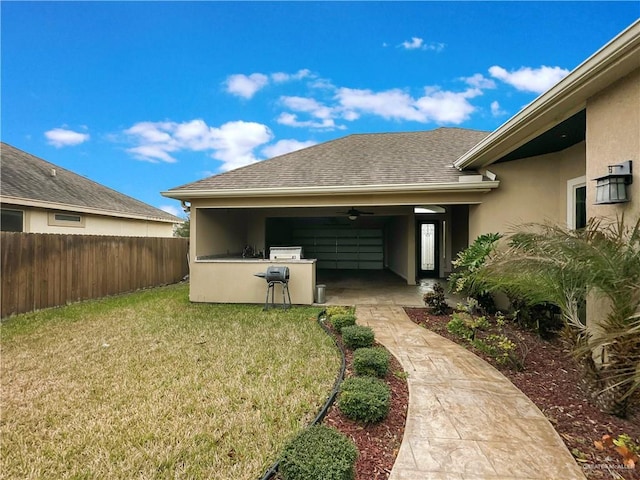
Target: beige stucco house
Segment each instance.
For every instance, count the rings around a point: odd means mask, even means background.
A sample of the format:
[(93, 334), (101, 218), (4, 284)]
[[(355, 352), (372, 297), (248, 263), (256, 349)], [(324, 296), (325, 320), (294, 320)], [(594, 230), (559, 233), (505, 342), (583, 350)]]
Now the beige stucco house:
[[(588, 218), (626, 213), (627, 218), (638, 218), (640, 211), (640, 21), (635, 23), (492, 133), (446, 127), (424, 132), (352, 135), (165, 191), (163, 195), (191, 204), (191, 301), (261, 302), (264, 290), (255, 274), (263, 260), (241, 258), (242, 250), (267, 254), (272, 246), (301, 245), (307, 260), (287, 262), (291, 269), (291, 294), (295, 303), (312, 303), (317, 269), (391, 270), (412, 285), (422, 276), (445, 277), (451, 270), (451, 260), (477, 236), (487, 232), (504, 232), (521, 222), (550, 221), (580, 228)], [(608, 175), (610, 166), (623, 164), (632, 169), (622, 185), (629, 201), (613, 204), (596, 204), (596, 178)]]
[(0, 225), (3, 231), (43, 233), (153, 237), (172, 237), (174, 226), (183, 220), (154, 207), (115, 191), (68, 170), (53, 164), (5, 143), (0, 143)]

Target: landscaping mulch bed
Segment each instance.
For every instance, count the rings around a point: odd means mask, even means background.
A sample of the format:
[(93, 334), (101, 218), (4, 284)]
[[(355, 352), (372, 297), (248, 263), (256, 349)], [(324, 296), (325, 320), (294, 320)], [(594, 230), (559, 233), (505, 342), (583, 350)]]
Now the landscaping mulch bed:
[[(384, 480), (388, 479), (402, 441), (404, 431), (409, 398), (407, 380), (402, 367), (396, 358), (390, 355), (390, 362), (389, 371), (384, 380), (391, 389), (391, 398), (389, 415), (381, 422), (374, 424), (365, 424), (348, 419), (340, 411), (336, 404), (331, 407), (324, 420), (324, 424), (335, 428), (353, 440), (359, 450), (359, 454), (356, 466), (356, 480)], [(347, 366), (345, 378), (352, 376), (352, 364), (353, 352), (345, 349)], [(336, 335), (336, 341), (341, 342), (340, 336)]]
[(512, 339), (517, 339), (526, 354), (523, 369), (519, 371), (498, 363), (494, 359), (475, 349), (466, 341), (449, 333), (446, 326), (451, 317), (447, 315), (437, 316), (431, 315), (424, 308), (404, 308), (408, 315), (413, 321), (467, 348), (494, 366), (537, 405), (549, 420), (574, 456), (588, 479), (613, 479), (640, 480), (640, 466), (636, 465), (634, 470), (624, 466), (619, 455), (611, 449), (599, 450), (593, 441), (600, 441), (604, 435), (616, 436), (626, 434), (636, 441), (640, 441), (640, 404), (635, 408), (629, 418), (623, 419), (602, 412), (591, 403), (589, 395), (580, 387), (580, 371), (570, 355), (568, 347), (561, 338), (543, 340), (533, 333), (507, 326), (503, 332)]

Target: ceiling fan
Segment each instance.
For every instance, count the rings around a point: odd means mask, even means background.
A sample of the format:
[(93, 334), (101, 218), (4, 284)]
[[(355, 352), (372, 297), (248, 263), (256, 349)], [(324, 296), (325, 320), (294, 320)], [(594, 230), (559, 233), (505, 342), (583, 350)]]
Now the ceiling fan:
[(339, 213), (347, 215), (350, 220), (355, 220), (361, 215), (373, 215), (373, 212), (367, 212), (359, 210), (353, 207), (352, 208), (345, 212), (337, 212)]

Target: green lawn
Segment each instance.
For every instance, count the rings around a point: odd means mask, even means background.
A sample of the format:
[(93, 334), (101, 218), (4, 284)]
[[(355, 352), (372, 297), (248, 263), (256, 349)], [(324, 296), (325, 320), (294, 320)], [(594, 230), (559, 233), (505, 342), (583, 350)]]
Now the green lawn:
[(261, 306), (190, 304), (187, 285), (177, 285), (18, 316), (2, 322), (1, 392), (0, 401), (0, 478), (94, 478), (98, 479), (173, 478), (257, 479), (274, 460), (285, 441), (313, 418), (331, 390), (341, 362), (332, 341), (315, 322), (318, 308), (262, 311)]

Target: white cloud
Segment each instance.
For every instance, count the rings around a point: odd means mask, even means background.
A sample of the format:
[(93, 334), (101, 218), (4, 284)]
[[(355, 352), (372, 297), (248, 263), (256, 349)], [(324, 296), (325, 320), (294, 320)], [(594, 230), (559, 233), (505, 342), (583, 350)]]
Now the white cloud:
[(370, 90), (342, 88), (338, 90), (337, 97), (340, 104), (350, 118), (358, 118), (361, 113), (377, 115), (387, 119), (404, 120), (423, 121), (423, 116), (416, 107), (414, 99), (405, 92), (399, 89), (394, 89), (381, 92), (374, 92)]
[(500, 80), (516, 88), (517, 90), (531, 92), (539, 94), (543, 93), (554, 85), (567, 75), (570, 71), (559, 67), (553, 67), (543, 66), (536, 69), (528, 67), (523, 67), (518, 70), (509, 72), (501, 66), (493, 66), (488, 69), (491, 76)]
[(170, 151), (174, 151), (176, 148), (171, 148), (167, 145), (141, 145), (127, 150), (130, 153), (137, 159), (154, 163), (161, 161), (168, 163), (175, 163), (176, 159), (167, 153)]
[(211, 156), (216, 159), (223, 161), (221, 168), (223, 172), (254, 163), (261, 160), (254, 155), (253, 149), (268, 142), (273, 138), (273, 134), (267, 126), (253, 122), (236, 121), (226, 123), (218, 129), (213, 129), (215, 132), (214, 151)]
[(413, 37), (412, 36), (411, 41), (406, 41), (401, 44), (403, 48), (408, 49), (406, 50), (417, 49), (421, 49), (423, 45), (424, 40), (421, 38), (417, 37)]
[(490, 106), (492, 115), (495, 117), (505, 115), (507, 112), (504, 110), (502, 110), (498, 101), (493, 101)]
[(228, 122), (217, 128), (209, 126), (201, 119), (197, 119), (182, 123), (172, 122), (140, 122), (123, 132), (128, 135), (137, 145), (127, 150), (137, 159), (152, 162), (162, 161), (171, 163), (177, 161), (170, 153), (181, 151), (207, 151), (212, 158), (222, 161), (221, 170), (225, 171), (259, 161), (253, 152), (256, 148), (267, 143), (272, 139), (273, 135), (267, 126), (258, 123), (238, 121)]
[(274, 82), (279, 83), (295, 80), (301, 80), (311, 76), (310, 70), (306, 69), (302, 69), (294, 74), (290, 74), (282, 72), (278, 72), (271, 74), (271, 78)]
[(89, 134), (77, 132), (63, 128), (55, 128), (44, 133), (44, 134), (47, 139), (49, 144), (57, 148), (68, 146), (76, 146), (89, 140), (90, 136)]
[(331, 81), (327, 79), (323, 79), (319, 78), (312, 81), (308, 84), (309, 87), (314, 89), (325, 90), (335, 90), (336, 88)]
[(398, 46), (407, 50), (420, 50), (440, 52), (445, 49), (445, 44), (440, 42), (424, 43), (423, 39), (419, 37), (412, 37), (410, 41), (404, 41)]
[(315, 145), (317, 142), (312, 141), (308, 141), (302, 142), (292, 139), (284, 139), (286, 140), (281, 140), (272, 145), (270, 145), (262, 149), (262, 152), (266, 157), (271, 158)]
[(332, 114), (332, 109), (320, 103), (316, 100), (308, 97), (291, 96), (289, 97), (281, 97), (281, 100), (284, 105), (292, 110), (296, 111), (309, 113), (317, 118), (331, 118)]
[(470, 86), (472, 87), (486, 89), (492, 89), (496, 88), (496, 83), (491, 79), (486, 78), (481, 73), (477, 73), (472, 76), (461, 79)]
[(266, 75), (259, 73), (254, 73), (250, 75), (235, 74), (228, 77), (226, 81), (227, 92), (241, 97), (247, 99), (252, 98), (256, 92), (268, 85), (269, 79)]
[(126, 134), (131, 135), (138, 136), (147, 143), (167, 143), (171, 142), (172, 138), (170, 134), (166, 131), (172, 129), (174, 124), (171, 122), (141, 122), (136, 124), (132, 127), (125, 131)]
[(310, 120), (299, 120), (298, 115), (288, 112), (282, 112), (276, 121), (280, 124), (295, 127), (303, 127), (308, 128), (332, 130), (337, 128), (340, 129), (344, 128), (335, 124), (334, 119), (337, 115), (335, 108), (327, 106), (312, 98), (295, 96), (281, 97), (280, 101), (284, 106), (293, 111), (303, 113), (308, 115), (313, 118)]
[(239, 74), (230, 75), (224, 82), (227, 92), (246, 99), (250, 99), (260, 90), (268, 86), (270, 82), (279, 83), (283, 83), (293, 81), (299, 81), (308, 78), (313, 78), (314, 76), (309, 69), (301, 69), (292, 74), (284, 72), (278, 72), (269, 74), (257, 73), (253, 73), (249, 75)]
[(282, 112), (277, 119), (277, 122), (282, 125), (299, 128), (326, 129), (324, 130), (344, 129), (344, 126), (337, 126), (333, 119), (324, 119), (320, 121), (308, 120), (299, 120), (297, 115), (287, 112)]
[(373, 92), (369, 90), (362, 90), (343, 88), (338, 91), (337, 98), (344, 110), (343, 119), (356, 119), (362, 114), (370, 114), (380, 116), (387, 119), (413, 121), (424, 123), (432, 121), (440, 124), (447, 123), (459, 124), (468, 119), (475, 108), (468, 100), (482, 94), (482, 90), (474, 88), (461, 92), (442, 91), (436, 88), (425, 88), (425, 95), (419, 98), (414, 98), (402, 90), (397, 89), (380, 92)]
[(426, 89), (426, 95), (418, 99), (416, 103), (421, 112), (425, 115), (428, 120), (432, 120), (439, 124), (449, 123), (454, 124), (459, 124), (469, 119), (470, 115), (477, 109), (467, 100), (483, 94), (480, 89), (469, 89), (463, 92), (456, 92)]

